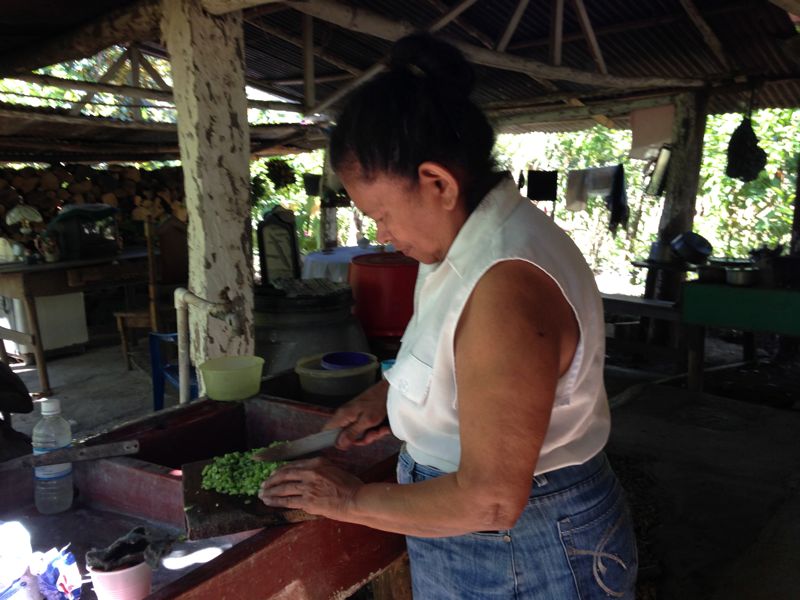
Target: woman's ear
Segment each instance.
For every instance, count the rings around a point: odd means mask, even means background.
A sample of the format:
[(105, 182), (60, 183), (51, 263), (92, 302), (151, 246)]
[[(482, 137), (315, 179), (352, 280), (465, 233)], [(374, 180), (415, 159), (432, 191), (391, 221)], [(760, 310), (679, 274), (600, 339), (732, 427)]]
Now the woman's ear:
[(422, 197), (433, 200), (440, 206), (447, 210), (453, 210), (459, 206), (460, 190), (459, 182), (450, 170), (438, 163), (427, 161), (420, 164), (418, 168), (418, 180)]

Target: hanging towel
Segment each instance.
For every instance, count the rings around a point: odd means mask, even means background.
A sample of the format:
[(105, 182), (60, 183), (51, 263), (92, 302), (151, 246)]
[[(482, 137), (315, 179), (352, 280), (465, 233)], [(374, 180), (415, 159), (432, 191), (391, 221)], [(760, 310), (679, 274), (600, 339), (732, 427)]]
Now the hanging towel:
[(615, 169), (612, 182), (612, 186), (609, 194), (605, 196), (606, 205), (610, 212), (609, 230), (616, 236), (617, 229), (620, 224), (627, 228), (629, 213), (626, 190), (624, 168), (622, 165), (618, 165)]
[(598, 195), (603, 196), (611, 213), (609, 228), (615, 233), (619, 224), (627, 224), (628, 209), (623, 165), (569, 171), (567, 180), (566, 203), (566, 208), (574, 212), (585, 210), (589, 195)]
[(558, 171), (539, 171), (529, 170), (527, 174), (527, 197), (532, 200), (543, 201), (556, 201), (557, 195)]
[(566, 206), (569, 210), (577, 212), (586, 209), (588, 195), (598, 195), (605, 196), (611, 193), (614, 175), (617, 166), (611, 166), (570, 171), (568, 175), (566, 195)]

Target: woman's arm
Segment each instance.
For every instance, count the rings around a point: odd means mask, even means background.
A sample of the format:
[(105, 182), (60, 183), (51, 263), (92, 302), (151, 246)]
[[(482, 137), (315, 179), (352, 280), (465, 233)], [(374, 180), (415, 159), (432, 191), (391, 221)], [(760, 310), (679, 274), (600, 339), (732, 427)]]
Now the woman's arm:
[(337, 439), (336, 447), (341, 450), (345, 450), (351, 446), (367, 445), (389, 434), (391, 429), (384, 422), (387, 415), (387, 397), (389, 385), (386, 380), (381, 380), (339, 408), (325, 425), (324, 430), (342, 426), (343, 430)]
[(455, 350), (461, 436), (461, 460), (458, 472), (412, 485), (362, 484), (355, 478), (321, 461), (300, 461), (276, 473), (262, 488), (262, 498), (270, 505), (301, 508), (309, 512), (385, 530), (417, 536), (449, 536), (475, 531), (511, 528), (521, 513), (528, 497), (535, 465), (548, 425), (558, 378), (569, 367), (577, 342), (578, 328), (572, 311), (557, 285), (542, 270), (520, 260), (496, 264), (478, 283), (462, 315), (456, 335)]

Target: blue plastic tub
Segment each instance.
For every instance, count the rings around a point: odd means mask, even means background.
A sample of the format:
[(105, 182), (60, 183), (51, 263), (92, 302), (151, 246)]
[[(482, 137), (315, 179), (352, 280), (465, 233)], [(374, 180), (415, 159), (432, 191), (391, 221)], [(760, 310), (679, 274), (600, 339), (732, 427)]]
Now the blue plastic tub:
[(320, 361), (320, 365), (323, 369), (330, 370), (339, 370), (350, 369), (360, 367), (367, 365), (375, 359), (372, 356), (366, 353), (350, 351), (344, 351), (342, 352), (335, 352), (324, 354)]

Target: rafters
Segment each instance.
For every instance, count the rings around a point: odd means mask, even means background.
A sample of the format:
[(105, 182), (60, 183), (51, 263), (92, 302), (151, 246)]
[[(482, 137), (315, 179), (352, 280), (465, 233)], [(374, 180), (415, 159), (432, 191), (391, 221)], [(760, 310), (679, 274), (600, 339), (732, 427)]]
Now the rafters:
[[(303, 40), (284, 31), (259, 19), (245, 19), (248, 24), (270, 35), (274, 36), (299, 48), (303, 49)], [(363, 71), (359, 68), (321, 49), (317, 48), (314, 53), (320, 59), (353, 75), (358, 75)]]
[[(163, 90), (105, 83), (108, 73), (97, 82), (61, 78), (53, 76), (31, 73), (11, 76), (11, 78), (46, 86), (85, 91), (89, 92), (72, 106), (81, 108), (90, 102), (92, 97), (98, 93), (107, 93), (125, 97), (148, 99), (171, 103), (173, 98), (171, 89)], [(264, 110), (276, 110), (288, 112), (303, 112), (302, 105), (276, 101), (265, 101), (248, 99), (248, 107)], [(75, 115), (79, 114), (80, 110), (71, 114)], [(109, 79), (113, 79), (114, 73)]]
[(508, 46), (510, 41), (517, 29), (520, 21), (529, 4), (529, 0), (519, 0), (519, 1), (509, 21), (505, 30), (497, 44), (496, 50), (500, 52), (505, 52)]
[[(469, 23), (462, 17), (456, 17), (453, 22), (465, 32), (474, 38), (487, 48), (493, 48), (493, 41), (485, 34), (477, 28)], [(426, 0), (433, 6), (442, 13), (445, 13), (450, 10), (449, 6), (440, 0)]]
[[(642, 19), (631, 20), (595, 28), (595, 36), (600, 37), (664, 26), (685, 20), (685, 13), (681, 11), (680, 13), (674, 13)], [(728, 2), (721, 6), (705, 11), (706, 16), (713, 16), (733, 13), (752, 7), (752, 2)], [(516, 51), (536, 47), (547, 46), (550, 42), (550, 38), (542, 37), (534, 39), (524, 40), (509, 45), (509, 50)], [(582, 31), (563, 34), (563, 43), (579, 42), (584, 40), (584, 35)]]
[(590, 53), (600, 73), (607, 74), (608, 70), (590, 19), (583, 0), (572, 0), (580, 26), (589, 47)]
[(700, 12), (698, 8), (692, 0), (680, 0), (681, 5), (700, 34), (706, 44), (712, 52), (722, 67), (727, 71), (731, 71), (731, 64), (727, 57), (720, 40)]
[[(636, 89), (659, 87), (701, 87), (704, 81), (697, 79), (689, 79), (653, 77), (624, 77), (594, 73), (566, 67), (556, 67), (528, 58), (500, 53), (460, 41), (450, 40), (474, 63), (494, 68), (528, 74), (538, 78), (564, 80), (587, 85)], [(351, 30), (393, 41), (417, 30), (410, 23), (388, 19), (365, 9), (348, 6), (334, 0), (315, 0), (307, 2), (291, 1), (291, 7)]]
[[(352, 90), (372, 78), (385, 69), (388, 57), (384, 57), (364, 72), (355, 80), (336, 91), (322, 102), (312, 109), (311, 114), (320, 114)], [(427, 29), (428, 33), (433, 33), (444, 27), (476, 1), (477, 0), (463, 0), (448, 12), (436, 19)], [(379, 25), (392, 22), (385, 19), (379, 15), (372, 13), (367, 13), (367, 23)], [(414, 32), (411, 25), (400, 24), (400, 26), (409, 33)], [(354, 16), (357, 9), (353, 9)]]
[(551, 0), (551, 19), (549, 45), (549, 53), (550, 63), (554, 66), (560, 66), (562, 61), (563, 35), (564, 0)]

